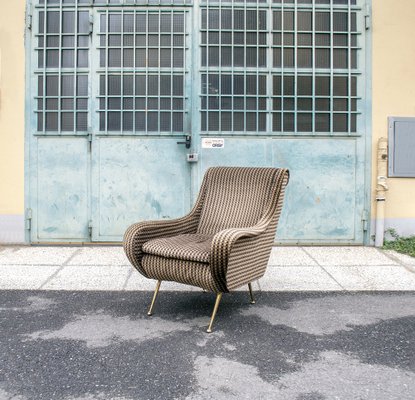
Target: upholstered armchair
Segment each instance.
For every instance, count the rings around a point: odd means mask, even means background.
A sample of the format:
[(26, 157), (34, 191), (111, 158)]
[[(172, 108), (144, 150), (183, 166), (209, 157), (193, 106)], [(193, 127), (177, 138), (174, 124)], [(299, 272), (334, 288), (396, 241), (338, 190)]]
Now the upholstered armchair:
[(222, 295), (244, 285), (248, 285), (251, 300), (254, 304), (251, 282), (264, 276), (283, 203), (284, 191), (289, 179), (289, 170), (270, 168), (220, 167), (209, 168), (204, 177), (196, 203), (188, 215), (178, 219), (140, 222), (128, 227), (124, 237), (124, 250), (132, 265), (145, 277), (158, 280), (148, 314), (152, 314), (157, 295), (162, 281), (173, 281), (195, 286), (216, 293), (216, 301), (207, 332), (211, 332), (213, 323)]

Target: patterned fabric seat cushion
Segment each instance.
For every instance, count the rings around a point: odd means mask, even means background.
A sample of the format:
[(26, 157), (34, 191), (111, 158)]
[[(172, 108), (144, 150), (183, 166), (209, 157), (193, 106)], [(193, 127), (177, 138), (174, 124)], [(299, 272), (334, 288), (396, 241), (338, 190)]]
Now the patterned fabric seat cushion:
[(217, 293), (221, 291), (220, 287), (216, 283), (212, 276), (210, 269), (209, 264), (192, 261), (174, 259), (157, 256), (149, 254), (144, 254), (142, 260), (142, 265), (147, 277), (158, 280), (165, 281), (172, 281), (199, 287)]
[(211, 244), (213, 237), (211, 234), (185, 234), (171, 237), (163, 237), (147, 241), (143, 246), (143, 252), (147, 254), (187, 261), (192, 261), (204, 263), (209, 263)]

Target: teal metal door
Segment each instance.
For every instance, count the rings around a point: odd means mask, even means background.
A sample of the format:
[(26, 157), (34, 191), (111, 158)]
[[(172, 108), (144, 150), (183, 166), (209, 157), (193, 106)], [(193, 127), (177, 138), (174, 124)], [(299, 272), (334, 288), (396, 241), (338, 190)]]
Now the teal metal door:
[(93, 96), (97, 104), (91, 108), (98, 110), (93, 116), (92, 171), (92, 239), (100, 241), (119, 241), (128, 226), (134, 221), (177, 217), (185, 214), (190, 206), (190, 169), (186, 159), (187, 149), (183, 143), (183, 134), (190, 134), (189, 110), (190, 106), (189, 93), (191, 75), (190, 71), (189, 30), (191, 26), (191, 10), (181, 7), (141, 7), (94, 9), (94, 20), (99, 21), (93, 47), (98, 49), (99, 57), (95, 57), (94, 72), (97, 82)]
[(145, 4), (135, 7), (120, 1), (40, 1), (33, 4), (32, 14), (30, 63), (32, 87), (37, 89), (30, 117), (29, 144), (28, 149), (30, 156), (29, 198), (31, 223), (30, 242), (47, 242), (120, 241), (126, 229), (131, 223), (145, 219), (173, 218), (185, 214), (191, 206), (190, 169), (186, 159), (187, 148), (181, 143), (190, 130), (189, 118), (191, 77), (190, 46), (191, 8), (185, 6), (187, 2), (162, 2), (156, 6)]
[(265, 0), (256, 2), (242, 1), (201, 1), (200, 25), (201, 29), (200, 72), (201, 122), (200, 177), (208, 167), (215, 165), (279, 166), (289, 167), (291, 176), (276, 240), (283, 243), (326, 243), (363, 244), (367, 239), (367, 217), (365, 208), (368, 198), (366, 183), (370, 161), (366, 156), (369, 145), (366, 122), (370, 116), (367, 96), (366, 52), (368, 33), (368, 5), (362, 0)]
[[(368, 240), (366, 227), (368, 195), (370, 139), (367, 126), (370, 96), (367, 91), (368, 5), (365, 0), (263, 0), (254, 2), (238, 0), (37, 0), (28, 3), (27, 146), (27, 191), (28, 241), (40, 242), (120, 241), (127, 226), (139, 220), (173, 218), (184, 214), (191, 208), (206, 168), (216, 165), (280, 166), (290, 168), (291, 179), (277, 237), (282, 243), (361, 244)], [(191, 147), (180, 144), (188, 134), (192, 139)]]

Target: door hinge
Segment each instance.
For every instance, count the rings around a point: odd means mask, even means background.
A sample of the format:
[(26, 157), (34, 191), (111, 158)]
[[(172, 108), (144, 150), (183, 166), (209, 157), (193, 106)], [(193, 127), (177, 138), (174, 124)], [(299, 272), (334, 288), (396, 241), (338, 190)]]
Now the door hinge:
[(88, 224), (88, 229), (89, 237), (92, 238), (93, 228), (93, 223), (91, 219)]
[(92, 134), (90, 129), (87, 131), (89, 132), (88, 135), (88, 149), (90, 153), (92, 150)]
[(33, 209), (29, 208), (27, 210), (26, 208), (25, 225), (25, 229), (29, 231), (31, 230), (32, 226), (32, 210)]
[(365, 29), (368, 30), (371, 28), (371, 13), (370, 6), (368, 5), (366, 5), (365, 10), (364, 21), (365, 25)]
[(29, 31), (30, 30), (32, 29), (33, 13), (33, 7), (31, 3), (29, 3), (27, 9), (26, 23), (26, 27)]
[(91, 36), (93, 32), (94, 22), (94, 16), (91, 12), (89, 15), (89, 33)]
[(364, 232), (368, 231), (368, 224), (369, 214), (367, 210), (363, 210), (362, 215), (362, 228)]

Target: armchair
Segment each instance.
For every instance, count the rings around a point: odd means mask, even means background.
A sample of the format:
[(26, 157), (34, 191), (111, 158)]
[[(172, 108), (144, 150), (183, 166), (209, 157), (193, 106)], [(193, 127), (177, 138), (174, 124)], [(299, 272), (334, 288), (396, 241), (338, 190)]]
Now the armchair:
[(289, 179), (289, 172), (285, 169), (238, 167), (214, 167), (208, 169), (204, 177), (196, 203), (188, 215), (178, 219), (140, 222), (130, 226), (125, 233), (123, 243), (126, 254), (130, 262), (140, 273), (149, 278), (158, 280), (148, 314), (152, 314), (162, 280), (178, 282), (198, 287), (216, 293), (216, 301), (207, 332), (211, 332), (222, 294), (247, 284), (250, 292), (251, 303), (255, 303), (251, 283), (264, 275), (267, 265), (283, 203), (285, 189)]

